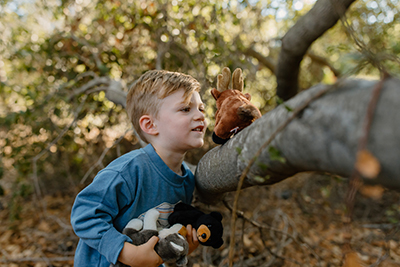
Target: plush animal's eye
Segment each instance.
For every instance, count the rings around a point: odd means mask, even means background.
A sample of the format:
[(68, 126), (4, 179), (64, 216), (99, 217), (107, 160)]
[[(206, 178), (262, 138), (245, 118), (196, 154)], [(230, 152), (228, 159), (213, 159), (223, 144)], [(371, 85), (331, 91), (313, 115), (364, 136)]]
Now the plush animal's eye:
[(204, 239), (206, 239), (207, 235), (205, 233), (200, 236)]

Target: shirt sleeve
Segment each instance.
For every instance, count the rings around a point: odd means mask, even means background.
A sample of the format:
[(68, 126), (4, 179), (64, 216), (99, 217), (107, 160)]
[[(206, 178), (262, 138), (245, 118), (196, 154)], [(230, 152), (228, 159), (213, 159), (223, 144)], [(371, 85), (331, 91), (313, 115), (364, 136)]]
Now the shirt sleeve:
[(102, 170), (95, 178), (92, 183), (80, 192), (77, 196), (71, 212), (71, 223), (75, 232), (80, 239), (89, 246), (96, 250), (101, 254), (105, 256), (108, 261), (115, 264), (122, 249), (125, 242), (131, 242), (131, 239), (117, 230), (113, 225), (113, 221), (116, 217), (121, 209), (130, 204), (130, 192), (135, 192), (130, 190), (127, 184), (118, 172), (114, 171)]

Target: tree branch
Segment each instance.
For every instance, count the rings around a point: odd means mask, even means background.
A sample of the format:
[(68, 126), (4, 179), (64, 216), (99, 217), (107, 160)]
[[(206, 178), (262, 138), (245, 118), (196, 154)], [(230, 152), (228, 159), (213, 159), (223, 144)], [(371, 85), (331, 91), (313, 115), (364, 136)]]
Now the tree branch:
[(308, 49), (314, 41), (324, 34), (329, 29), (335, 25), (340, 18), (355, 0), (318, 0), (312, 9), (307, 14), (300, 18), (297, 22), (286, 34), (283, 39), (276, 72), (278, 88), (277, 89), (277, 95), (284, 100), (287, 100), (297, 94), (298, 90), (298, 79), (300, 68), (300, 64)]
[[(356, 156), (358, 141), (363, 132), (363, 120), (376, 81), (354, 80), (342, 80), (337, 85), (337, 89), (314, 101), (297, 116), (262, 152), (255, 160), (243, 182), (243, 188), (256, 185), (270, 185), (281, 181), (299, 172), (308, 171), (322, 171), (349, 177), (352, 173)], [(301, 93), (289, 101), (266, 114), (225, 144), (211, 150), (200, 160), (196, 172), (197, 193), (201, 201), (210, 203), (218, 201), (223, 193), (236, 190), (240, 176), (253, 158), (256, 152), (275, 132), (279, 127), (289, 119), (295, 109), (321, 91), (326, 89), (326, 85), (318, 85)], [(400, 166), (398, 162), (400, 155), (400, 118), (397, 111), (400, 100), (400, 80), (393, 78), (388, 78), (383, 85), (382, 93), (379, 100), (371, 127), (367, 148), (378, 160), (381, 165), (381, 171), (376, 179), (364, 181), (368, 183), (379, 183), (387, 187), (400, 190)], [(277, 159), (270, 150), (279, 152), (281, 157)]]
[(308, 57), (311, 58), (312, 61), (321, 65), (327, 66), (332, 72), (335, 76), (335, 77), (339, 78), (341, 75), (340, 71), (333, 67), (332, 65), (327, 59), (317, 55), (314, 53), (310, 51), (308, 51), (307, 54)]
[(257, 59), (261, 64), (267, 68), (274, 74), (275, 74), (276, 70), (276, 65), (270, 57), (266, 57), (264, 56), (260, 53), (255, 50), (254, 47), (250, 47), (243, 51), (243, 52), (245, 55), (253, 57)]
[(76, 96), (84, 93), (89, 94), (95, 92), (102, 91), (106, 91), (106, 98), (110, 101), (116, 104), (119, 104), (125, 107), (126, 103), (127, 92), (123, 90), (123, 86), (121, 82), (107, 77), (99, 77), (97, 76), (91, 80), (80, 87), (74, 90), (72, 94), (69, 96), (69, 100)]

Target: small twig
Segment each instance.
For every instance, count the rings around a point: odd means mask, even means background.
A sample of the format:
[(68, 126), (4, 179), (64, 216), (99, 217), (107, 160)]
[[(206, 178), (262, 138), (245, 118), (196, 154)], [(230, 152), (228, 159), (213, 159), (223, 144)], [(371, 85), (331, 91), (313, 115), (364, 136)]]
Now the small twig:
[(52, 219), (62, 228), (66, 230), (71, 230), (73, 229), (71, 225), (69, 223), (65, 223), (62, 219), (57, 216), (53, 215), (48, 215), (47, 217)]
[(367, 144), (368, 139), (373, 118), (379, 98), (380, 95), (383, 88), (384, 83), (386, 79), (390, 77), (388, 73), (384, 72), (381, 79), (377, 84), (374, 89), (371, 96), (370, 102), (369, 102), (363, 126), (363, 135), (360, 139), (358, 145), (358, 151), (359, 151), (365, 148)]
[(280, 259), (284, 261), (287, 261), (292, 262), (300, 266), (303, 266), (303, 263), (301, 263), (293, 259), (289, 258), (279, 255), (271, 250), (269, 247), (265, 246), (265, 247), (269, 253), (275, 257)]
[(314, 53), (310, 51), (308, 51), (306, 55), (312, 59), (312, 61), (313, 61), (318, 64), (327, 66), (331, 71), (337, 78), (341, 76), (341, 75), (340, 71), (335, 68), (327, 59), (317, 55)]
[[(319, 263), (323, 261), (321, 259), (318, 255), (313, 249), (312, 246), (299, 235), (293, 235), (287, 232), (284, 232), (280, 229), (271, 226), (264, 223), (262, 224), (256, 221), (251, 219), (245, 215), (243, 211), (237, 210), (236, 213), (237, 216), (245, 220), (254, 226), (257, 227), (260, 231), (265, 230), (273, 231), (289, 238), (295, 241), (301, 248), (303, 244), (311, 251), (311, 252), (318, 261), (318, 266), (322, 266)], [(231, 207), (226, 199), (223, 199), (223, 202), (226, 208), (232, 212), (232, 207)], [(299, 239), (301, 243), (300, 243), (295, 239)], [(262, 240), (264, 244), (264, 240), (262, 239)]]
[[(381, 61), (376, 55), (377, 54), (373, 53), (366, 43), (358, 36), (356, 31), (349, 22), (350, 21), (347, 17), (345, 12), (343, 12), (343, 14), (340, 18), (340, 20), (345, 29), (347, 33), (353, 40), (360, 53), (364, 55), (369, 63), (373, 66), (377, 68), (381, 73), (387, 72)], [(339, 6), (336, 2), (337, 1), (331, 0), (331, 3), (338, 9), (340, 8), (340, 4)]]
[[(346, 212), (344, 224), (345, 230), (344, 236), (345, 240), (344, 247), (343, 249), (345, 254), (350, 251), (351, 251), (351, 247), (350, 243), (352, 238), (352, 233), (351, 224), (352, 220), (356, 194), (363, 183), (360, 174), (354, 166), (353, 172), (350, 178), (349, 187), (346, 197), (345, 201), (347, 209)], [(376, 85), (372, 92), (371, 98), (367, 108), (363, 124), (363, 135), (360, 137), (357, 148), (357, 154), (366, 148), (367, 144), (373, 117), (384, 83), (389, 76), (388, 74), (384, 72), (380, 81)], [(356, 158), (355, 165), (358, 163)]]
[(387, 245), (385, 249), (385, 253), (380, 257), (379, 258), (376, 262), (370, 265), (369, 267), (376, 267), (378, 266), (390, 256), (390, 247)]
[(87, 46), (92, 55), (94, 60), (97, 67), (98, 68), (99, 68), (103, 65), (97, 52), (95, 52), (93, 47), (84, 39), (81, 39), (76, 36), (73, 34), (71, 34), (72, 39), (79, 43), (85, 45), (83, 46)]
[(108, 84), (107, 85), (110, 83), (110, 79), (107, 77), (98, 77), (98, 76), (86, 83), (80, 87), (74, 90), (72, 94), (69, 97), (69, 101), (77, 95), (79, 95), (94, 87), (104, 84)]
[(381, 224), (365, 224), (361, 225), (361, 227), (371, 229), (379, 229), (390, 230), (396, 227), (400, 227), (400, 224), (392, 224), (388, 223), (385, 223)]
[(242, 251), (242, 255), (239, 257), (241, 258), (240, 263), (240, 267), (242, 267), (244, 262), (244, 257), (245, 247), (244, 240), (245, 224), (246, 222), (243, 218), (242, 223), (242, 228), (241, 241)]
[(243, 185), (245, 179), (252, 166), (260, 155), (266, 148), (275, 138), (292, 120), (296, 118), (299, 113), (303, 110), (311, 103), (325, 94), (338, 86), (338, 82), (336, 84), (328, 86), (323, 90), (320, 91), (303, 103), (293, 111), (292, 115), (275, 130), (269, 138), (260, 148), (249, 162), (245, 169), (240, 176), (237, 188), (235, 195), (234, 204), (232, 209), (231, 228), (231, 241), (229, 251), (229, 266), (232, 267), (233, 263), (234, 249), (234, 236), (236, 220), (236, 214), (240, 192)]
[(106, 91), (110, 88), (107, 86), (99, 86), (101, 87), (97, 87), (90, 90), (87, 90), (85, 93), (89, 95), (90, 94), (99, 92), (104, 91)]
[(76, 81), (77, 81), (83, 78), (88, 76), (92, 76), (93, 78), (97, 78), (99, 77), (95, 72), (91, 71), (87, 71), (85, 72), (84, 72), (80, 74), (79, 74), (73, 79)]

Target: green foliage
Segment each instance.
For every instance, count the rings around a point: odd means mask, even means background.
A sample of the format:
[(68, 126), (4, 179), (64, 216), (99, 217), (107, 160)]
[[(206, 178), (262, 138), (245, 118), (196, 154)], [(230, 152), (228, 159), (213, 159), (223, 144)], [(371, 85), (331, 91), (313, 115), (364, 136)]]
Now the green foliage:
[(279, 105), (283, 104), (285, 108), (288, 112), (292, 112), (293, 110), (290, 106), (286, 105), (284, 101), (278, 96), (276, 95), (275, 97), (277, 105)]
[(281, 156), (281, 154), (279, 150), (272, 146), (270, 146), (268, 150), (270, 158), (273, 161), (278, 161), (285, 164), (286, 160), (285, 158)]
[[(157, 67), (190, 74), (200, 81), (210, 127), (213, 128), (213, 115), (215, 111), (215, 102), (208, 90), (215, 86), (216, 77), (225, 65), (233, 69), (239, 67), (244, 70), (245, 91), (253, 95), (253, 101), (264, 113), (273, 108), (279, 100), (275, 99), (275, 78), (270, 70), (246, 52), (250, 46), (276, 64), (280, 49), (280, 39), (295, 22), (312, 7), (312, 3), (299, 5), (298, 1), (219, 1), (213, 2), (201, 0), (178, 1), (93, 1), (51, 0), (47, 1), (3, 1), (0, 5), (0, 139), (1, 155), (5, 163), (2, 167), (5, 171), (15, 169), (17, 184), (30, 184), (32, 173), (32, 161), (36, 159), (38, 175), (42, 189), (47, 193), (76, 186), (87, 171), (98, 159), (106, 147), (110, 146), (131, 127), (122, 107), (108, 101), (103, 92), (95, 91), (105, 85), (99, 83), (85, 98), (85, 92), (76, 95), (76, 90), (99, 76), (122, 81), (125, 91), (143, 72)], [(383, 3), (367, 0), (356, 2), (347, 13), (346, 21), (350, 22), (354, 32), (349, 31), (341, 22), (317, 40), (311, 48), (312, 52), (324, 58), (342, 74), (378, 75), (377, 70), (370, 64), (367, 50), (376, 56), (392, 73), (399, 73), (398, 57), (400, 50), (399, 0), (393, 0)], [(306, 57), (302, 64), (300, 83), (303, 89), (320, 82), (331, 82), (335, 79), (329, 66)], [(130, 150), (135, 139), (132, 135), (125, 137), (126, 145), (111, 149), (102, 162), (104, 165), (120, 154)], [(269, 152), (273, 160), (284, 161), (277, 150), (271, 148)], [(361, 40), (364, 45), (361, 49), (355, 43), (354, 38)], [(61, 134), (65, 134), (57, 142), (49, 146)], [(18, 192), (34, 192), (18, 188)]]
[(257, 162), (257, 166), (264, 171), (268, 169), (268, 165), (262, 162)]
[(257, 183), (263, 184), (268, 180), (270, 179), (270, 176), (268, 175), (264, 177), (259, 176), (255, 176), (253, 177), (254, 181), (259, 182)]
[(23, 204), (33, 192), (32, 185), (29, 184), (25, 181), (18, 181), (20, 182), (14, 184), (13, 191), (9, 205), (9, 217), (11, 221), (19, 220), (23, 218), (21, 213), (22, 211)]
[(400, 209), (399, 205), (393, 204), (390, 208), (385, 211), (386, 214), (385, 214), (388, 218), (390, 223), (397, 224), (400, 222)]

